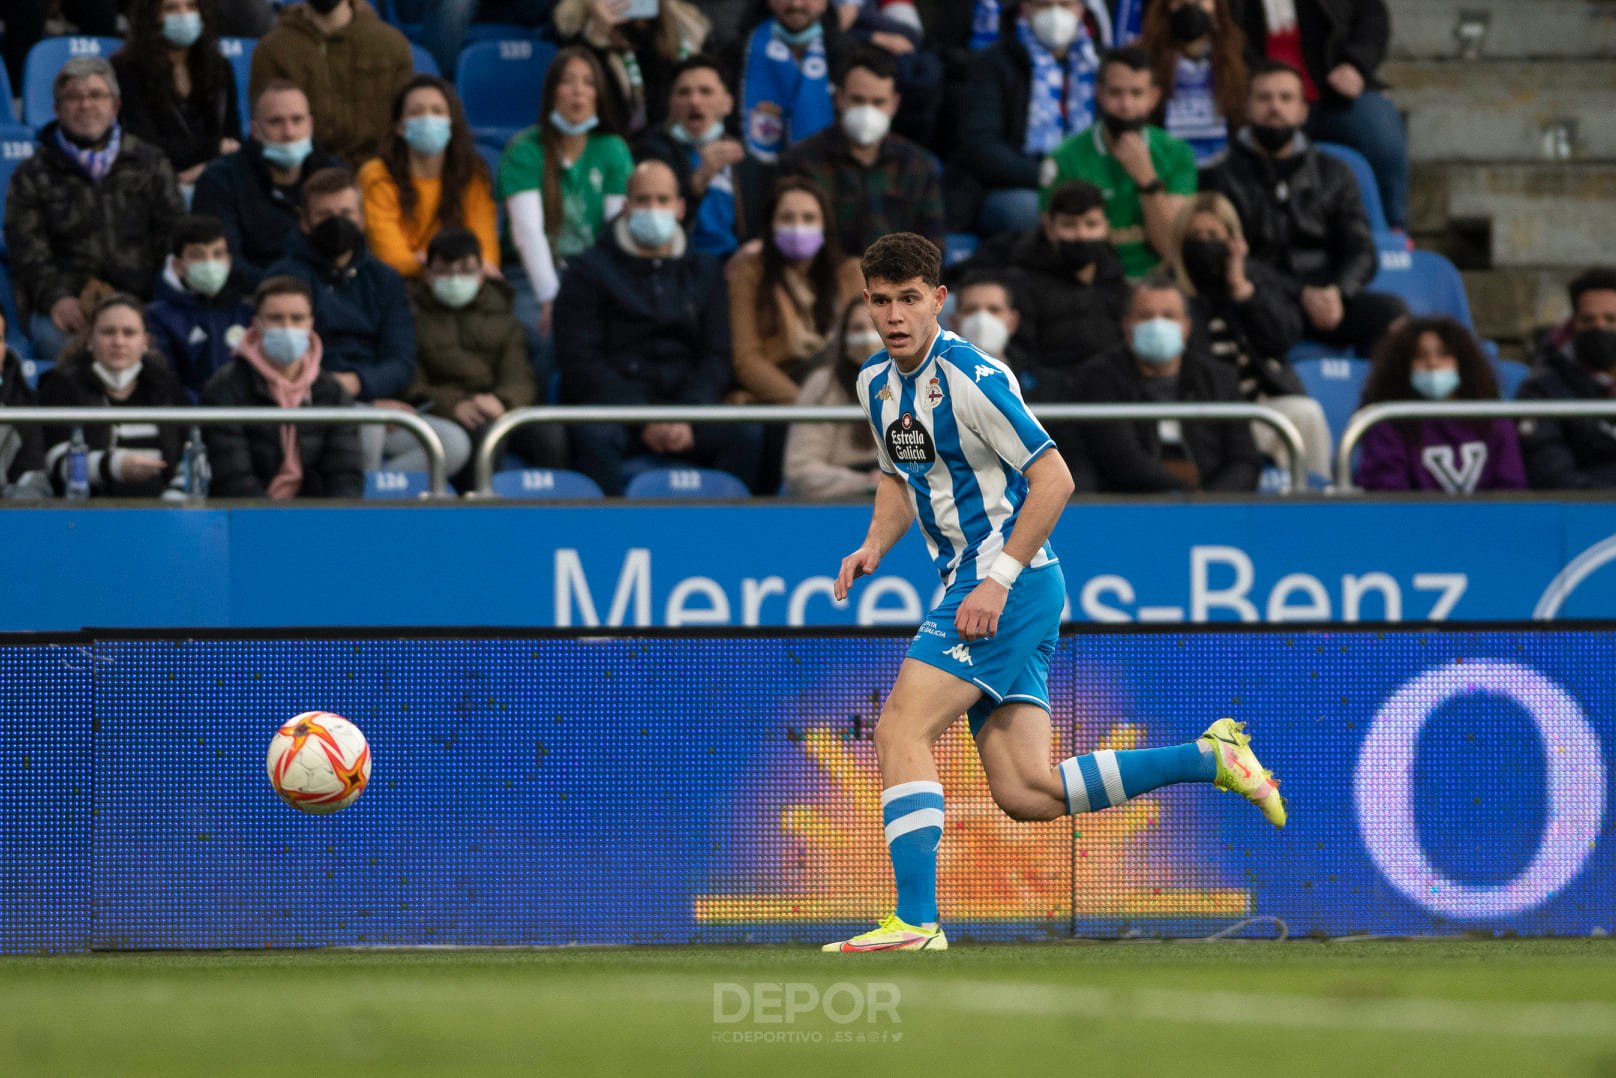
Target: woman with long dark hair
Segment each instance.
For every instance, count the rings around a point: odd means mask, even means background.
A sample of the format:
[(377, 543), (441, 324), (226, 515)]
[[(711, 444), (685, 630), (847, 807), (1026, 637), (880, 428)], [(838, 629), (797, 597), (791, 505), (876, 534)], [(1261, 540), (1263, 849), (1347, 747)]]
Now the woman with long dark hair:
[(734, 368), (739, 391), (731, 400), (785, 405), (795, 400), (808, 366), (822, 351), (841, 309), (863, 290), (863, 278), (856, 259), (843, 258), (829, 224), (830, 210), (825, 194), (814, 182), (796, 176), (778, 180), (764, 208), (766, 227), (759, 251), (742, 251), (731, 262), (729, 291)]
[(1198, 168), (1207, 168), (1219, 161), (1226, 150), (1231, 122), (1237, 128), (1243, 120), (1248, 84), (1244, 35), (1231, 14), (1228, 0), (1158, 0), (1145, 9), (1139, 43), (1150, 55), (1156, 83), (1162, 94), (1157, 120), (1170, 134), (1190, 144), (1195, 153)]
[(213, 0), (137, 0), (130, 13), (130, 30), (126, 45), (110, 58), (122, 92), (119, 120), (125, 130), (162, 149), (183, 185), (194, 185), (204, 166), (215, 157), (239, 149), (242, 127), (232, 66), (219, 52)]
[(478, 153), (460, 100), (449, 82), (425, 73), (409, 80), (393, 98), (390, 126), (382, 141), (381, 156), (366, 163), (357, 174), (364, 199), (367, 237), (373, 254), (406, 277), (419, 277), (431, 239), (443, 228), (465, 227), (479, 239), (484, 265), (497, 274), (500, 261), (496, 212), (488, 168)]
[[(1355, 483), (1366, 490), (1417, 490), (1465, 494), (1486, 490), (1524, 489), (1527, 484), (1515, 424), (1507, 419), (1424, 419), (1376, 424), (1362, 439)], [(1363, 406), (1390, 401), (1479, 401), (1500, 399), (1497, 378), (1470, 330), (1448, 316), (1409, 319), (1378, 347), (1362, 399)]]
[(527, 281), (515, 280), (520, 318), (525, 288), (538, 303), (536, 323), (542, 335), (549, 336), (553, 300), (560, 288), (557, 265), (593, 246), (606, 222), (623, 208), (633, 156), (600, 104), (604, 72), (588, 48), (573, 46), (561, 49), (546, 73), (537, 125), (523, 130), (508, 144), (501, 159), (496, 186), (509, 214), (509, 232)]
[(559, 41), (591, 48), (607, 77), (602, 85), (603, 111), (612, 115), (624, 134), (632, 136), (659, 124), (666, 118), (668, 101), (676, 67), (683, 60), (702, 51), (711, 33), (711, 22), (695, 5), (684, 0), (662, 0), (652, 18), (626, 19), (626, 4), (597, 0), (560, 0), (551, 18)]

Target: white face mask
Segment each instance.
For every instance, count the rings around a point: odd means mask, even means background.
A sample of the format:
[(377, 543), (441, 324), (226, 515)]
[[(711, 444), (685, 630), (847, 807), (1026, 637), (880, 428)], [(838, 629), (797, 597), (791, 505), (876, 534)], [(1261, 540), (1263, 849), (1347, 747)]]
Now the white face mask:
[(136, 380), (141, 372), (143, 365), (143, 361), (137, 361), (128, 367), (118, 370), (113, 370), (96, 361), (92, 365), (92, 371), (103, 384), (110, 389), (120, 391), (126, 388)]
[(1048, 49), (1059, 52), (1069, 46), (1076, 38), (1080, 24), (1079, 15), (1064, 7), (1052, 6), (1039, 11), (1030, 19), (1030, 25), (1037, 40)]
[(871, 331), (866, 333), (855, 333), (847, 335), (844, 340), (844, 352), (848, 360), (856, 365), (860, 365), (884, 347), (878, 332)]
[(872, 105), (860, 105), (847, 110), (842, 114), (841, 123), (842, 129), (849, 139), (859, 146), (866, 147), (874, 145), (882, 140), (890, 129), (891, 117), (883, 110)]
[(958, 322), (958, 333), (991, 357), (1002, 359), (1010, 337), (1010, 331), (1004, 320), (987, 309), (979, 309), (964, 317)]

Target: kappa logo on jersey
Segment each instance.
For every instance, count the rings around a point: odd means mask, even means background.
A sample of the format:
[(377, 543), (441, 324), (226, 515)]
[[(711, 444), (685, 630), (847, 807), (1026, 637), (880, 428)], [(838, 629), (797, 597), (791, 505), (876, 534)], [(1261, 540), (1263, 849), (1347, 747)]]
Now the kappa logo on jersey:
[(990, 376), (1002, 373), (995, 368), (986, 365), (978, 364), (975, 368), (975, 382), (980, 383), (984, 376)]
[(877, 400), (885, 402), (893, 400), (893, 394), (889, 386), (883, 386), (877, 394)]
[(968, 666), (973, 665), (970, 653), (969, 646), (962, 644), (956, 644), (945, 653), (957, 662)]
[(885, 438), (889, 457), (897, 466), (923, 468), (933, 465), (936, 459), (935, 445), (930, 435), (909, 411), (886, 429)]

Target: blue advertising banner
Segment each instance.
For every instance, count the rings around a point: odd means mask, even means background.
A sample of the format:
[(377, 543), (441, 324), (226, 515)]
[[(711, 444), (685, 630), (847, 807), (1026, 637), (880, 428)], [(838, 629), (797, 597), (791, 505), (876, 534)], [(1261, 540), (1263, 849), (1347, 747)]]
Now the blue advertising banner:
[[(638, 943), (758, 940), (820, 942), (867, 924), (892, 908), (871, 729), (907, 642), (892, 636), (613, 637), (609, 638), (105, 639), (88, 648), (0, 651), (11, 695), (0, 743), (24, 767), (0, 770), (7, 840), (0, 850), (0, 950), (348, 945)], [(1263, 761), (1283, 779), (1291, 822), (1276, 832), (1251, 805), (1198, 784), (1165, 788), (1109, 810), (1041, 824), (1014, 823), (994, 805), (969, 737), (956, 727), (936, 748), (948, 807), (940, 863), (940, 907), (956, 939), (1206, 935), (1249, 917), (1279, 917), (1293, 934), (1508, 932), (1581, 935), (1616, 928), (1616, 852), (1609, 825), (1616, 704), (1608, 631), (1286, 631), (1096, 631), (1063, 637), (1051, 671), (1056, 755), (1181, 743), (1225, 713), (1247, 722)], [(340, 814), (305, 817), (278, 801), (265, 775), (265, 748), (284, 720), (312, 708), (344, 714), (368, 734), (374, 765), (369, 790)]]
[[(869, 508), (855, 505), (645, 505), (523, 506), (489, 505), (324, 508), (6, 510), (8, 555), (26, 571), (0, 592), (0, 630), (76, 630), (83, 627), (474, 626), (538, 627), (915, 626), (941, 591), (918, 533), (912, 531), (843, 605), (833, 602), (830, 585), (842, 558), (862, 540)], [(1065, 568), (1070, 621), (1099, 623), (1494, 621), (1498, 620), (1616, 618), (1616, 504), (1541, 501), (1147, 503), (1073, 504), (1052, 539)]]

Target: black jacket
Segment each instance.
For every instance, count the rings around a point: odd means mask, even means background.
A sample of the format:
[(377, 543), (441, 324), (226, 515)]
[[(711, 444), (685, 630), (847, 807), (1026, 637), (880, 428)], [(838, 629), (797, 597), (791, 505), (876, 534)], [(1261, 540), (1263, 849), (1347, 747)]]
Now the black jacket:
[[(761, 162), (748, 155), (730, 169), (735, 200), (735, 236), (742, 243), (763, 232), (763, 209), (776, 174), (775, 166)], [(694, 231), (700, 199), (691, 190), (691, 179), (695, 171), (690, 162), (689, 148), (670, 137), (664, 124), (646, 131), (634, 144), (635, 161), (660, 160), (672, 168), (678, 181), (680, 197), (686, 200), (685, 229), (688, 236)]]
[[(43, 444), (41, 428), (38, 424), (25, 424), (14, 427), (3, 425), (3, 412), (0, 412), (0, 483), (7, 485), (15, 483), (23, 474), (43, 469)], [(24, 378), (20, 356), (0, 342), (0, 409), (7, 407), (27, 407), (36, 404), (35, 394)]]
[(286, 254), (290, 236), (297, 231), (297, 210), (303, 181), (321, 169), (342, 165), (341, 159), (316, 149), (305, 161), (296, 184), (290, 189), (275, 188), (262, 155), (262, 144), (251, 138), (237, 152), (212, 159), (198, 179), (192, 203), (193, 213), (214, 216), (223, 223), (235, 269), (249, 290), (259, 283), (268, 267)]
[[(1342, 104), (1346, 101), (1327, 84), (1328, 73), (1341, 63), (1350, 63), (1361, 73), (1370, 89), (1384, 87), (1375, 74), (1387, 57), (1390, 35), (1390, 19), (1384, 0), (1294, 0), (1304, 62), (1310, 76), (1328, 105)], [(1263, 0), (1230, 0), (1231, 16), (1245, 33), (1248, 65), (1264, 59), (1267, 28)]]
[(1101, 260), (1092, 283), (1085, 285), (1061, 264), (1041, 228), (1034, 228), (1020, 235), (1011, 250), (1011, 265), (1006, 274), (1022, 319), (1016, 339), (1029, 358), (1029, 368), (1022, 376), (1027, 399), (1036, 402), (1069, 402), (1074, 399), (1077, 371), (1086, 361), (1118, 345), (1123, 339), (1121, 321), (1126, 309), (1129, 289), (1120, 260), (1113, 254)]
[(564, 398), (571, 403), (616, 404), (716, 404), (731, 382), (732, 367), (728, 298), (721, 263), (710, 256), (688, 253), (678, 257), (653, 259), (631, 256), (619, 247), (618, 236), (627, 229), (622, 219), (605, 229), (594, 247), (569, 263), (556, 303), (555, 342)]
[[(1521, 447), (1531, 489), (1599, 489), (1616, 487), (1616, 424), (1607, 419), (1539, 419), (1522, 420), (1519, 425)], [(1538, 355), (1534, 372), (1522, 383), (1515, 397), (1520, 400), (1610, 400), (1611, 388), (1601, 384), (1567, 352), (1550, 344)]]
[[(1162, 464), (1162, 446), (1156, 421), (1129, 423), (1090, 423), (1083, 426), (1082, 447), (1103, 491), (1126, 493), (1156, 493), (1188, 490), (1184, 481)], [(1180, 424), (1184, 448), (1198, 470), (1201, 490), (1250, 492), (1256, 489), (1261, 463), (1247, 422), (1185, 423)], [(1087, 403), (1150, 403), (1134, 356), (1127, 347), (1120, 346), (1084, 365), (1077, 376), (1077, 400)], [(1179, 376), (1179, 402), (1241, 402), (1232, 371), (1192, 351), (1185, 352)]]
[[(41, 376), (37, 398), (41, 407), (190, 407), (192, 400), (160, 354), (148, 352), (130, 398), (117, 402), (107, 396), (86, 352), (71, 356)], [(95, 495), (119, 498), (158, 497), (172, 479), (180, 461), (187, 431), (183, 427), (167, 425), (157, 428), (154, 438), (148, 433), (132, 443), (127, 438), (119, 442), (122, 447), (161, 453), (167, 467), (160, 476), (137, 483), (125, 482), (112, 477), (112, 459), (106, 451), (113, 448), (114, 427), (93, 423), (82, 428), (85, 443), (90, 451), (90, 482)], [(51, 480), (58, 491), (65, 489), (72, 426), (45, 425), (42, 433)]]
[(118, 79), (121, 95), (120, 118), (126, 129), (163, 151), (177, 173), (218, 157), (221, 140), (227, 137), (240, 141), (242, 129), (233, 71), (228, 61), (214, 49), (198, 50), (192, 54), (192, 63), (200, 59), (212, 64), (218, 92), (214, 101), (203, 100), (195, 89), (188, 99), (180, 99), (171, 91), (161, 99), (149, 89), (128, 48), (114, 55), (110, 61)]
[[(1305, 329), (1302, 309), (1285, 293), (1283, 281), (1277, 273), (1262, 263), (1247, 259), (1246, 273), (1255, 290), (1249, 301), (1237, 302), (1227, 293), (1200, 292), (1191, 299), (1190, 310), (1196, 343), (1235, 372), (1241, 393), (1246, 399), (1307, 393), (1302, 382), (1286, 361), (1287, 352), (1302, 338)], [(1210, 327), (1214, 319), (1223, 322), (1225, 329), (1214, 338)]]
[[(283, 460), (280, 426), (253, 424), (237, 426), (211, 426), (204, 431), (212, 474), (209, 494), (216, 497), (264, 497)], [(358, 427), (354, 426), (303, 426), (296, 429), (303, 475), (299, 497), (362, 498), (364, 482)], [(205, 386), (201, 400), (203, 407), (276, 407), (276, 402), (259, 373), (244, 359), (237, 357), (218, 370)], [(310, 390), (311, 407), (342, 407), (353, 403), (331, 375), (322, 371)]]
[(1024, 46), (1012, 33), (971, 57), (968, 79), (969, 91), (961, 100), (959, 162), (985, 189), (1038, 188), (1041, 157), (1023, 153), (1031, 79), (1031, 60)]
[(1378, 270), (1378, 254), (1357, 184), (1349, 166), (1311, 146), (1287, 159), (1274, 160), (1253, 147), (1244, 131), (1231, 140), (1229, 154), (1202, 177), (1201, 189), (1217, 191), (1229, 198), (1238, 212), (1250, 250), (1250, 257), (1280, 272), (1286, 294), (1298, 299), (1303, 286), (1337, 285), (1345, 299), (1360, 293)]

